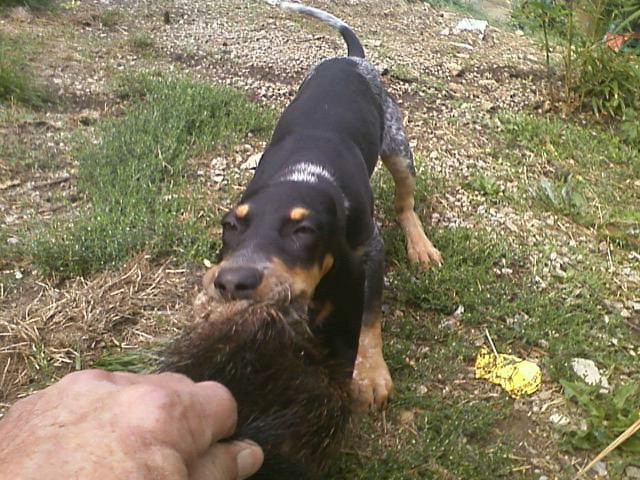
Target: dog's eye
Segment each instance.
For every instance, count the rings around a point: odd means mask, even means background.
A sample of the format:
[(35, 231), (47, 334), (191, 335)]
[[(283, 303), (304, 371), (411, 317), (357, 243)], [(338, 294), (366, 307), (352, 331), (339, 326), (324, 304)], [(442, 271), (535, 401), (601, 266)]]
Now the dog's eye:
[(293, 234), (297, 236), (312, 236), (316, 234), (317, 233), (316, 229), (311, 226), (307, 225), (299, 225), (293, 230)]

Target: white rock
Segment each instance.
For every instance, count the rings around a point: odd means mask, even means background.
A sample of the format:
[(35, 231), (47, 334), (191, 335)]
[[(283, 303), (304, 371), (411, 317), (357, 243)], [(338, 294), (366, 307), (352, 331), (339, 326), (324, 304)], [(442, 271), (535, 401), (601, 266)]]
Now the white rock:
[(581, 358), (574, 358), (571, 362), (572, 370), (589, 385), (600, 385), (602, 388), (600, 393), (608, 393), (610, 389), (610, 386), (607, 379), (601, 374), (597, 366), (592, 360)]
[(454, 33), (458, 34), (462, 31), (466, 31), (477, 32), (479, 35), (479, 39), (483, 40), (489, 23), (485, 20), (480, 20), (468, 18), (463, 18), (465, 19), (460, 20), (454, 29)]
[(262, 152), (258, 152), (250, 156), (241, 166), (242, 169), (256, 169), (259, 163), (260, 159), (262, 155)]
[(570, 423), (570, 419), (564, 415), (563, 415), (559, 413), (554, 413), (549, 417), (549, 421), (554, 424), (557, 425), (562, 426), (567, 425)]
[(455, 42), (450, 42), (450, 44), (459, 48), (469, 50), (473, 50), (473, 46), (469, 44), (465, 43)]
[(597, 461), (591, 469), (592, 472), (598, 477), (606, 477), (607, 475), (607, 467), (606, 463), (602, 461)]
[(632, 465), (631, 465), (627, 467), (626, 468), (624, 472), (627, 478), (634, 480), (640, 479), (640, 467)]

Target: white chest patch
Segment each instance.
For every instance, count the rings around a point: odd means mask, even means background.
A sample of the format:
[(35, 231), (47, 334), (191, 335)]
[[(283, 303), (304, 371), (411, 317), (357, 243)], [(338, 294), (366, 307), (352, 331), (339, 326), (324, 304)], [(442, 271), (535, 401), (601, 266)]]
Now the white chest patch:
[(326, 169), (320, 165), (304, 162), (289, 167), (286, 169), (280, 178), (281, 181), (289, 181), (305, 183), (316, 183), (321, 179), (327, 180), (336, 185), (335, 177)]
[[(311, 184), (318, 183), (321, 179), (328, 181), (337, 186), (336, 179), (330, 171), (319, 165), (306, 162), (301, 162), (287, 168), (279, 178), (278, 181), (288, 181)], [(345, 210), (348, 211), (350, 206), (349, 202), (343, 192), (342, 194)]]

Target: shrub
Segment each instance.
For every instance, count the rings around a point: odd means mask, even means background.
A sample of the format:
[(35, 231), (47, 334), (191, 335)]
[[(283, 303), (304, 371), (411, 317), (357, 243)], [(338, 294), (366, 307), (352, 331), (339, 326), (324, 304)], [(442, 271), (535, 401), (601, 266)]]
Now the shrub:
[(602, 41), (607, 31), (620, 32), (628, 31), (640, 21), (640, 0), (616, 0), (607, 2), (595, 0), (526, 0), (519, 3), (514, 10), (514, 18), (521, 26), (534, 30), (542, 30), (548, 66), (550, 67), (550, 37), (556, 38), (561, 48), (565, 100), (568, 105), (591, 108), (596, 115), (606, 114), (623, 119), (628, 112), (640, 107), (640, 68), (639, 57), (633, 53), (616, 52)]
[(6, 35), (0, 32), (0, 102), (16, 102), (35, 107), (41, 107), (53, 99), (52, 93), (35, 79), (27, 61), (24, 42)]

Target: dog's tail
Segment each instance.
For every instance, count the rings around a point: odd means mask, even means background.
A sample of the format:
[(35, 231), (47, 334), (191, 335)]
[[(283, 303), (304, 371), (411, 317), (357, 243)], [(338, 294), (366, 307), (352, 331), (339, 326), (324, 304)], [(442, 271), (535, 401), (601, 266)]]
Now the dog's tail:
[(346, 23), (335, 16), (329, 13), (317, 8), (306, 6), (302, 4), (278, 0), (264, 0), (270, 4), (276, 6), (284, 10), (303, 14), (318, 19), (324, 23), (339, 31), (346, 43), (348, 51), (348, 56), (355, 57), (364, 58), (365, 54), (361, 42), (353, 31)]

